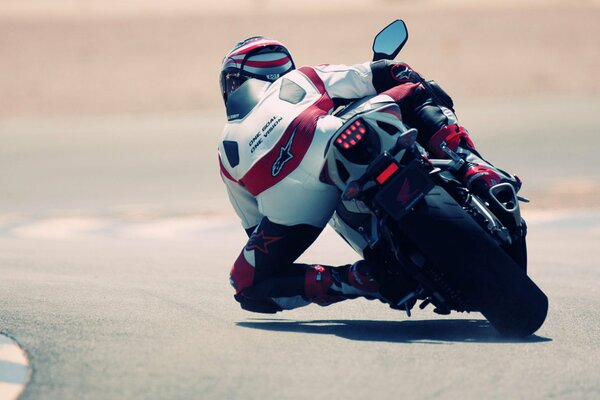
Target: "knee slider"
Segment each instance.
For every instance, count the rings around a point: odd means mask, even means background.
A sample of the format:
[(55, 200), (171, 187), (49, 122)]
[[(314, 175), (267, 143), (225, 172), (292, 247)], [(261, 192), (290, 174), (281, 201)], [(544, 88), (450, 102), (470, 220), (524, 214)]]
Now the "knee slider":
[(282, 308), (269, 299), (254, 299), (246, 296), (242, 293), (234, 295), (235, 300), (240, 303), (241, 308), (247, 311), (266, 314), (273, 314), (277, 312), (282, 311)]

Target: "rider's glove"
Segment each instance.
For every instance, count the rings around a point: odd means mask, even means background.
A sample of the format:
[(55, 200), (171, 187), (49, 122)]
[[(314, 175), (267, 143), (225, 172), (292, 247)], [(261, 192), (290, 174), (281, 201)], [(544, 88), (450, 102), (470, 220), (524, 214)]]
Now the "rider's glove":
[(512, 184), (516, 192), (521, 188), (521, 180), (516, 176), (507, 176), (490, 167), (484, 165), (468, 164), (463, 176), (463, 183), (474, 193), (481, 196), (486, 197), (491, 187), (501, 183), (507, 182)]

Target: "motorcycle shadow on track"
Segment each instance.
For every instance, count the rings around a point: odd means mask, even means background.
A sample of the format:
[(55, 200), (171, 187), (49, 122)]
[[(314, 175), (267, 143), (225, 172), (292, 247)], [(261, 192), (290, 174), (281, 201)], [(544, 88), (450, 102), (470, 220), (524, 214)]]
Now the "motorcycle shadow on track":
[(301, 321), (281, 319), (267, 319), (257, 318), (249, 321), (237, 322), (238, 326), (249, 328), (273, 331), (334, 335), (343, 338), (352, 340), (397, 343), (428, 343), (459, 342), (490, 343), (535, 343), (552, 341), (552, 339), (534, 335), (524, 338), (510, 338), (502, 337), (486, 320), (464, 319), (418, 320), (394, 321), (360, 320), (315, 320)]

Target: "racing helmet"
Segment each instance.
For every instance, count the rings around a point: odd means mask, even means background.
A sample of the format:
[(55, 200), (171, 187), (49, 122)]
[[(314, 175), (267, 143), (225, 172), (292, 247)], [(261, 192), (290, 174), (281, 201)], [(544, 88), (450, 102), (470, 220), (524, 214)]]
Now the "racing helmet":
[(223, 98), (226, 105), (229, 97), (234, 92), (246, 81), (253, 78), (268, 82), (272, 82), (295, 68), (294, 63), (290, 54), (286, 47), (280, 42), (259, 36), (255, 36), (244, 40), (238, 43), (225, 57), (222, 64), (220, 78), (220, 85)]

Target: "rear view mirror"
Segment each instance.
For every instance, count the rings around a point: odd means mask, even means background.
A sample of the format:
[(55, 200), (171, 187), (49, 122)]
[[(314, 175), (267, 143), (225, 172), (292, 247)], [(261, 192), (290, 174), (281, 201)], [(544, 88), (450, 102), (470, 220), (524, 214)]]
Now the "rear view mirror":
[(387, 59), (391, 60), (395, 58), (406, 42), (408, 38), (408, 32), (405, 23), (399, 19), (390, 24), (377, 34), (373, 43), (373, 53), (374, 51), (373, 61), (379, 61), (377, 60)]

